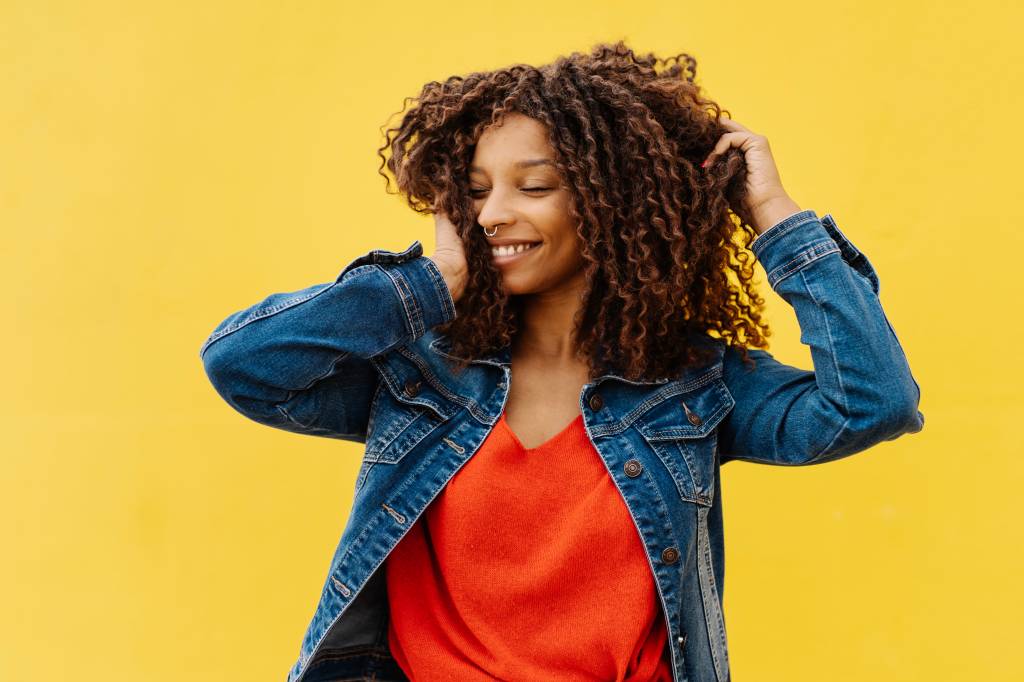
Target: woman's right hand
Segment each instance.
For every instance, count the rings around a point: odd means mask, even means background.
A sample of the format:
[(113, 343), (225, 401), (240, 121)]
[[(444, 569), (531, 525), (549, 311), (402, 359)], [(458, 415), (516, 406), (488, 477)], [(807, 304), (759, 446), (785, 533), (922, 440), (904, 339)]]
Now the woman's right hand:
[(442, 211), (438, 210), (434, 212), (436, 235), (436, 247), (434, 253), (429, 257), (442, 273), (453, 299), (457, 301), (465, 288), (468, 278), (468, 268), (464, 244), (454, 225)]

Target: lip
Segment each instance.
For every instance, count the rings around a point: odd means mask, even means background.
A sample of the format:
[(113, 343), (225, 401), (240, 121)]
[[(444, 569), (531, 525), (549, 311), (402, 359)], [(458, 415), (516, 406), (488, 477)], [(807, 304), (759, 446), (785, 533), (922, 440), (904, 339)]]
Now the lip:
[(503, 267), (517, 262), (525, 258), (541, 248), (542, 244), (543, 243), (539, 242), (530, 248), (518, 253), (507, 256), (491, 256), (493, 262), (496, 266)]

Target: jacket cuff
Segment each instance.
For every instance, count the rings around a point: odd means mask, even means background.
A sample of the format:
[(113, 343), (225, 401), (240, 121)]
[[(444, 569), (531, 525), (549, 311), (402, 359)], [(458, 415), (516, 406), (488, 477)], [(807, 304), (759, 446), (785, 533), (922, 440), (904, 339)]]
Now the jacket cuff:
[(408, 331), (415, 340), (435, 326), (451, 321), (456, 315), (454, 300), (441, 272), (432, 259), (423, 256), (423, 248), (420, 240), (415, 240), (409, 247), (399, 252), (382, 249), (372, 250), (349, 263), (335, 280), (340, 283), (354, 270), (361, 267), (374, 267), (383, 271), (391, 280), (404, 308)]
[(774, 289), (780, 281), (818, 259), (831, 253), (839, 253), (844, 261), (869, 281), (874, 292), (878, 295), (879, 283), (876, 271), (865, 255), (841, 232), (831, 215), (827, 214), (820, 220), (814, 210), (806, 209), (787, 217), (759, 235), (750, 245), (751, 250), (767, 272), (769, 285)]

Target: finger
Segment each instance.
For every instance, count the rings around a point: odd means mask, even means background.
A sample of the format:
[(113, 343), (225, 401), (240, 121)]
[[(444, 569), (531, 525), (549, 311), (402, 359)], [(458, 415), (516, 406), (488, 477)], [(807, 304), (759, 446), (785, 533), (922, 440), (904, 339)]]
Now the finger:
[(750, 136), (750, 133), (745, 131), (736, 131), (738, 132), (727, 133), (721, 136), (712, 151), (706, 158), (700, 167), (704, 168), (710, 165), (719, 156), (732, 146), (741, 146), (746, 139)]
[(753, 132), (733, 119), (724, 116), (719, 119), (719, 124), (723, 127), (731, 131), (740, 131)]

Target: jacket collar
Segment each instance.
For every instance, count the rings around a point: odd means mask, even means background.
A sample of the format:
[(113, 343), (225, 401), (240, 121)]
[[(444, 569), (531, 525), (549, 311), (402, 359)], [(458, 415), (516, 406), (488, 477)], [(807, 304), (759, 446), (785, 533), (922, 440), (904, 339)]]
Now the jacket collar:
[[(718, 350), (709, 363), (704, 365), (685, 368), (675, 376), (664, 377), (649, 381), (639, 381), (625, 378), (621, 373), (612, 371), (598, 377), (590, 383), (595, 386), (608, 379), (616, 379), (622, 382), (639, 386), (653, 386), (665, 384), (674, 381), (688, 382), (693, 379), (722, 364), (722, 351), (724, 347), (720, 342), (710, 337), (704, 337), (707, 341), (717, 346)], [(499, 350), (470, 359), (470, 364), (487, 364), (503, 368), (511, 368), (511, 346), (505, 346)], [(468, 359), (453, 354), (450, 339), (446, 336), (439, 334), (429, 344), (429, 348), (435, 353), (459, 360)], [(705, 342), (703, 338), (696, 341)]]

